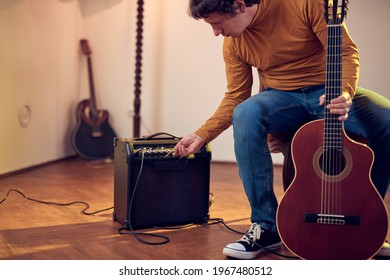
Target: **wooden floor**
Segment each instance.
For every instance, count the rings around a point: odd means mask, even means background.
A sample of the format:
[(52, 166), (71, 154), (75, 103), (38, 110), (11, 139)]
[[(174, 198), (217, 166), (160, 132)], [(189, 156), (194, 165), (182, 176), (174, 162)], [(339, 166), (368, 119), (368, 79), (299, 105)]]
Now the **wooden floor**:
[[(32, 199), (65, 204), (75, 201), (87, 202), (90, 206), (86, 213), (113, 207), (113, 163), (89, 162), (77, 157), (53, 163), (18, 174), (0, 178), (0, 200), (7, 198), (0, 205), (0, 259), (51, 260), (132, 260), (216, 260), (227, 259), (222, 253), (222, 248), (229, 242), (238, 239), (242, 236), (229, 230), (222, 224), (199, 225), (167, 230), (143, 230), (150, 233), (156, 233), (168, 238), (170, 242), (163, 245), (148, 245), (141, 242), (132, 234), (118, 234), (120, 224), (112, 220), (112, 208), (91, 216), (80, 213), (86, 206), (81, 203), (65, 206), (48, 205), (28, 200), (17, 191)], [(222, 218), (228, 226), (240, 231), (247, 231), (249, 224), (249, 207), (234, 163), (220, 163), (212, 162), (210, 188), (214, 201), (210, 209), (210, 218)], [(282, 194), (281, 167), (275, 167), (275, 190), (279, 200)], [(284, 259), (284, 257), (265, 252), (259, 259)], [(283, 247), (276, 253), (291, 256), (290, 252)], [(390, 210), (390, 194), (386, 199), (386, 205)], [(147, 241), (158, 242), (163, 240), (147, 238)], [(144, 239), (148, 237), (138, 236)]]

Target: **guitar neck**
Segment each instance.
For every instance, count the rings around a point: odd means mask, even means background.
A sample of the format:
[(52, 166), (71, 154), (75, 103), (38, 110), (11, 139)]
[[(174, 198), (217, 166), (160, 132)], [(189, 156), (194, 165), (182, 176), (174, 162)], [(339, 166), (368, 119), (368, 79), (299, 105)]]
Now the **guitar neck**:
[(90, 57), (90, 56), (87, 57), (88, 69), (89, 86), (90, 92), (90, 107), (93, 117), (97, 118), (98, 116), (98, 111), (96, 101), (95, 93), (93, 76), (92, 69), (92, 61)]
[(342, 149), (342, 137), (343, 133), (342, 128), (342, 123), (338, 119), (338, 115), (332, 114), (330, 112), (325, 106), (330, 103), (331, 100), (341, 95), (342, 93), (342, 25), (339, 23), (333, 23), (331, 20), (327, 25), (327, 42), (326, 65), (325, 95), (324, 129), (324, 149)]

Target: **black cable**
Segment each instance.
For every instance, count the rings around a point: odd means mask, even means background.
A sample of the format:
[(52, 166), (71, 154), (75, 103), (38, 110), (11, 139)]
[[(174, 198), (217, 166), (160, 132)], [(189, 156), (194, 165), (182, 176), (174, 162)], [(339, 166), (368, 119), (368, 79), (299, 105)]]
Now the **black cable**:
[[(140, 167), (131, 197), (128, 209), (128, 219), (129, 229), (123, 227), (118, 230), (118, 234), (123, 234), (124, 229), (125, 230), (129, 230), (128, 234), (132, 234), (136, 239), (142, 243), (149, 245), (162, 245), (170, 242), (169, 238), (165, 236), (157, 234), (142, 232), (138, 232), (134, 231), (133, 226), (132, 228), (131, 212), (136, 191), (143, 171), (144, 161), (144, 154), (143, 150), (140, 150), (141, 156), (141, 162)], [(151, 237), (159, 239), (163, 239), (162, 240), (161, 242), (151, 242), (141, 238), (140, 236), (144, 236)]]
[(111, 207), (99, 210), (92, 212), (86, 212), (90, 207), (91, 206), (87, 203), (83, 201), (75, 201), (67, 203), (62, 203), (46, 201), (36, 199), (29, 197), (22, 192), (16, 189), (10, 189), (5, 196), (0, 202), (0, 205), (5, 202), (8, 197), (10, 193), (15, 192), (17, 193), (26, 199), (35, 202), (48, 205), (63, 206), (68, 206), (76, 204), (81, 204), (85, 205), (85, 208), (81, 210), (81, 213), (85, 215), (92, 215), (113, 209), (113, 207)]
[[(9, 189), (3, 199), (0, 201), (0, 205), (5, 202), (11, 193), (14, 192), (20, 195), (24, 198), (30, 201), (39, 203), (47, 205), (64, 206), (70, 206), (76, 204), (81, 204), (85, 205), (85, 208), (81, 210), (81, 213), (85, 215), (92, 215), (113, 209), (115, 207), (111, 207), (99, 210), (92, 212), (86, 212), (90, 207), (91, 206), (87, 203), (83, 201), (74, 201), (67, 203), (61, 203), (41, 200), (29, 197), (19, 190), (17, 189)], [(131, 234), (132, 234), (141, 242), (146, 244), (155, 245), (159, 245), (168, 243), (170, 240), (166, 237), (161, 235), (149, 233), (145, 233), (135, 232), (132, 228), (130, 223)], [(139, 235), (156, 237), (160, 238), (164, 240), (161, 242), (149, 242), (144, 240), (139, 237)], [(118, 230), (120, 234), (124, 234), (122, 232), (126, 228), (122, 228)]]

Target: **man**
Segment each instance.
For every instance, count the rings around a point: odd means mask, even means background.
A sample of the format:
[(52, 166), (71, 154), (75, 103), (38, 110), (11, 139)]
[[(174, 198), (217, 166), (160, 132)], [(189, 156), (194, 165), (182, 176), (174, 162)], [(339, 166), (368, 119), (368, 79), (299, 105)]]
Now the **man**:
[[(311, 120), (323, 118), (326, 45), (326, 23), (323, 16), (324, 10), (323, 0), (190, 0), (189, 13), (194, 19), (202, 19), (212, 27), (214, 34), (224, 36), (223, 53), (225, 64), (228, 90), (216, 111), (195, 133), (185, 136), (175, 147), (175, 155), (184, 157), (196, 152), (207, 142), (211, 141), (233, 123), (235, 153), (241, 179), (251, 207), (251, 227), (243, 238), (227, 245), (223, 251), (226, 256), (242, 259), (251, 259), (256, 257), (266, 249), (274, 249), (281, 246), (281, 241), (277, 232), (275, 219), (277, 207), (277, 201), (273, 191), (273, 166), (267, 143), (267, 134), (274, 134), (297, 130), (301, 126)], [(388, 187), (390, 178), (390, 101), (370, 91), (356, 92), (359, 70), (359, 60), (357, 48), (343, 23), (343, 54), (342, 59), (343, 73), (342, 94), (326, 106), (332, 114), (337, 114), (340, 121), (344, 121), (346, 131), (372, 139), (369, 144), (375, 154), (375, 160), (371, 175), (378, 192), (384, 197)], [(264, 89), (261, 93), (251, 96), (252, 78), (252, 67), (257, 67), (261, 84)], [(385, 243), (380, 253), (390, 255), (389, 243)]]

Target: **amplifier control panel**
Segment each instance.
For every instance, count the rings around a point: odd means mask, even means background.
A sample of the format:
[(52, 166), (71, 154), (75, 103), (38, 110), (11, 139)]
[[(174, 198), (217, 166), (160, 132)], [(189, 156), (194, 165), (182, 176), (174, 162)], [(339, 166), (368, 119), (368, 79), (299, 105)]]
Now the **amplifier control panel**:
[(146, 158), (169, 158), (173, 157), (174, 148), (172, 147), (161, 146), (153, 147), (149, 147), (145, 146), (137, 149), (135, 151), (136, 156), (143, 156)]
[[(123, 148), (122, 152), (123, 158), (126, 161), (146, 159), (150, 160), (165, 159), (180, 159), (180, 157), (173, 157), (174, 148), (180, 139), (160, 139), (160, 138), (144, 140), (140, 139), (120, 138), (114, 138), (114, 147), (120, 144)], [(197, 153), (184, 157), (187, 159), (194, 159), (198, 158), (207, 159), (211, 159), (211, 149), (209, 144), (205, 144)]]

